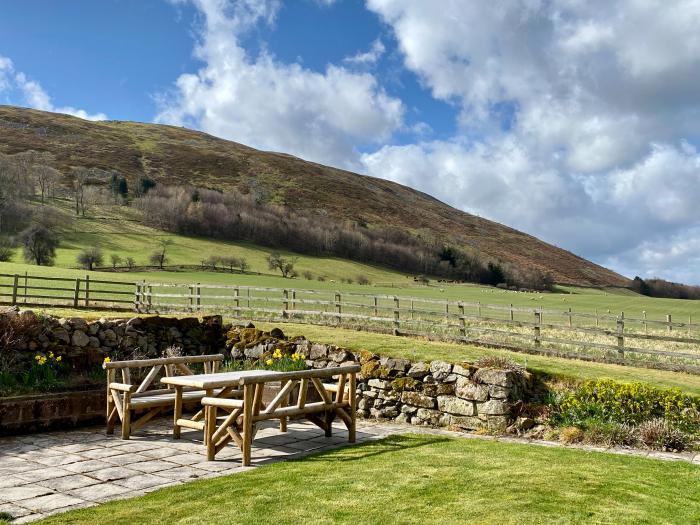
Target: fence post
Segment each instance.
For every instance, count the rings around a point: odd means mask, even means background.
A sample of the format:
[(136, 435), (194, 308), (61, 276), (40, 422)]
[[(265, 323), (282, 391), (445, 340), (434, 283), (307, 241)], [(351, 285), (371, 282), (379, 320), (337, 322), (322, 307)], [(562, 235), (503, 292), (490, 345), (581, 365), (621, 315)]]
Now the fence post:
[(464, 308), (463, 304), (460, 302), (458, 303), (458, 307), (460, 322), (460, 337), (466, 340), (466, 320), (464, 316)]
[(24, 304), (27, 304), (27, 299), (28, 275), (28, 271), (25, 271), (24, 280)]
[(283, 307), (282, 316), (283, 318), (287, 317), (287, 311), (289, 308), (289, 292), (286, 288), (283, 291)]
[(342, 315), (341, 294), (337, 292), (335, 292), (336, 313), (337, 315), (337, 324), (341, 324), (342, 320)]
[(398, 297), (394, 295), (394, 333), (397, 334), (399, 330), (400, 326), (400, 302)]
[(151, 308), (152, 304), (152, 285), (149, 283), (147, 286), (146, 308), (146, 313), (150, 313)]
[(140, 312), (139, 300), (140, 298), (141, 290), (141, 286), (137, 281), (133, 284), (135, 285), (134, 302), (134, 308), (135, 312)]
[(196, 286), (196, 307), (197, 311), (201, 311), (201, 283), (197, 283)]
[(598, 310), (596, 307), (595, 309), (596, 327), (599, 327), (599, 321)]
[(644, 331), (646, 335), (648, 332), (648, 325), (646, 321), (647, 317), (647, 312), (645, 311), (642, 312), (643, 316), (643, 319)]
[(78, 308), (79, 297), (80, 289), (80, 279), (76, 278), (75, 286), (74, 291), (74, 303), (73, 301), (74, 308)]
[(86, 274), (85, 283), (85, 307), (89, 307), (89, 297), (90, 287), (89, 274)]
[(373, 296), (374, 312), (374, 316), (377, 317), (378, 317), (378, 300), (377, 296)]
[(296, 309), (296, 290), (292, 290), (292, 310), (295, 311)]
[(189, 299), (188, 297), (189, 308), (188, 308), (190, 312), (194, 312), (194, 285), (188, 285), (188, 291)]
[(541, 345), (541, 339), (540, 341), (541, 333), (541, 326), (540, 328), (541, 320), (541, 312), (535, 310), (534, 314), (535, 316), (534, 337), (534, 343), (536, 348), (539, 348)]
[(481, 316), (481, 303), (482, 302), (478, 301), (477, 306), (477, 316), (480, 320)]
[(237, 315), (240, 316), (240, 291), (238, 287), (236, 287), (234, 291), (234, 295), (235, 309)]
[(624, 358), (624, 312), (621, 312), (621, 316), (617, 320), (617, 341), (618, 353), (621, 358)]
[(568, 309), (568, 324), (571, 329), (572, 326), (572, 309), (570, 306)]
[(19, 275), (15, 273), (14, 277), (12, 293), (12, 305), (16, 305), (17, 303), (17, 292), (19, 280)]
[(668, 331), (668, 332), (672, 332), (672, 318), (671, 314), (667, 314), (666, 319), (667, 317)]
[(511, 302), (510, 307), (510, 320), (513, 321), (514, 321), (514, 314), (513, 305)]

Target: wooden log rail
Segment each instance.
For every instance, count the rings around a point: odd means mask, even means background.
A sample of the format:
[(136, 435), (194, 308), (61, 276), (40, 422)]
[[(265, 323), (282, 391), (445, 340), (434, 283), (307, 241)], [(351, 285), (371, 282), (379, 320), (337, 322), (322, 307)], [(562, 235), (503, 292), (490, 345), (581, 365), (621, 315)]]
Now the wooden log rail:
[[(223, 399), (219, 397), (204, 397), (201, 401), (205, 408), (205, 439), (208, 460), (214, 460), (216, 455), (232, 440), (241, 450), (243, 467), (251, 464), (251, 446), (261, 421), (276, 419), (280, 421), (280, 431), (286, 431), (287, 418), (302, 416), (321, 428), (327, 437), (331, 437), (333, 420), (339, 416), (348, 430), (348, 440), (352, 443), (356, 438), (356, 375), (360, 370), (360, 365), (347, 365), (341, 367), (280, 373), (262, 373), (240, 378), (238, 384), (243, 390), (243, 399)], [(265, 406), (263, 402), (263, 393), (266, 383), (281, 381), (281, 387), (276, 397)], [(321, 401), (307, 402), (309, 388), (313, 388), (321, 397)], [(231, 385), (224, 380), (220, 385), (214, 381), (207, 383), (208, 388)], [(325, 384), (322, 379), (337, 378), (335, 384)], [(225, 411), (225, 416), (219, 419), (218, 410)], [(296, 389), (298, 395), (292, 396)]]

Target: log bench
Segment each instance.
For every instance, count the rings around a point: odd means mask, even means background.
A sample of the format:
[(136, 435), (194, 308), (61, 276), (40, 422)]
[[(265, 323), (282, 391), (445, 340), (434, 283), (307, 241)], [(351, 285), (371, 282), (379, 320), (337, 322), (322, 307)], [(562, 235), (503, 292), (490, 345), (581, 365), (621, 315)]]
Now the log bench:
[[(170, 357), (152, 359), (105, 362), (103, 366), (107, 373), (106, 433), (113, 434), (117, 418), (121, 421), (121, 439), (129, 439), (132, 432), (136, 431), (157, 415), (172, 408), (176, 412), (181, 411), (184, 404), (198, 404), (204, 396), (212, 395), (212, 390), (192, 388), (185, 389), (180, 397), (172, 387), (157, 389), (150, 389), (156, 378), (163, 374), (168, 377), (179, 375), (195, 375), (188, 365), (202, 363), (205, 375), (217, 373), (224, 358), (222, 354), (209, 355)], [(131, 370), (151, 368), (140, 384), (132, 384)], [(137, 420), (132, 420), (132, 414), (144, 412)], [(117, 370), (121, 372), (121, 382), (116, 381)], [(198, 419), (204, 418), (202, 412)]]
[[(200, 400), (205, 409), (205, 440), (208, 460), (214, 460), (217, 453), (232, 441), (242, 450), (242, 466), (249, 466), (251, 461), (251, 445), (261, 421), (279, 419), (282, 431), (287, 418), (303, 416), (324, 430), (326, 436), (331, 437), (333, 420), (338, 416), (348, 429), (348, 442), (356, 442), (356, 375), (360, 370), (360, 365), (348, 365), (339, 367), (288, 372), (257, 371), (234, 378), (216, 380), (217, 373), (210, 382), (204, 379), (196, 385), (211, 388), (238, 385), (243, 391), (243, 399), (236, 399), (206, 396)], [(281, 387), (277, 395), (266, 406), (263, 402), (263, 390), (268, 382), (281, 382)], [(307, 403), (307, 395), (311, 387), (321, 396), (321, 401)], [(332, 378), (336, 378), (332, 385), (322, 382)], [(218, 410), (224, 411), (224, 417), (219, 417)], [(291, 395), (294, 390), (299, 390), (296, 396)]]

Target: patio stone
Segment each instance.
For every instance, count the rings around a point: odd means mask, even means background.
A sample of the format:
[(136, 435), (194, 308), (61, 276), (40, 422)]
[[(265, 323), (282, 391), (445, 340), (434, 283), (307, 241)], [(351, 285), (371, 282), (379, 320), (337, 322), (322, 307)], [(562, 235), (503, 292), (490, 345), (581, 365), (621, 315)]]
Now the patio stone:
[(39, 497), (36, 497), (29, 500), (25, 500), (22, 505), (35, 512), (47, 512), (66, 507), (73, 506), (83, 503), (83, 500), (69, 495), (56, 493)]
[(83, 473), (92, 472), (107, 468), (111, 468), (115, 465), (99, 460), (87, 460), (81, 462), (70, 464), (65, 466), (65, 469), (73, 473)]
[(4, 488), (0, 493), (0, 503), (6, 503), (19, 502), (53, 493), (51, 489), (44, 487), (33, 485), (24, 485), (26, 486)]
[(74, 474), (68, 476), (46, 480), (38, 483), (38, 485), (42, 486), (61, 492), (100, 483), (100, 481), (82, 474)]
[(116, 481), (115, 484), (123, 486), (131, 490), (139, 490), (157, 486), (162, 486), (171, 482), (171, 480), (163, 477), (151, 474), (145, 474)]
[(103, 483), (85, 487), (79, 489), (71, 490), (68, 494), (86, 501), (95, 502), (102, 502), (109, 499), (113, 499), (117, 496), (126, 493), (130, 491), (130, 489), (113, 483)]
[(37, 465), (35, 469), (17, 474), (17, 477), (32, 482), (44, 481), (45, 480), (70, 475), (73, 473), (63, 468), (55, 467), (45, 467), (42, 465)]
[(91, 476), (102, 481), (112, 481), (140, 475), (141, 473), (135, 470), (120, 466), (115, 466), (96, 471), (90, 473)]

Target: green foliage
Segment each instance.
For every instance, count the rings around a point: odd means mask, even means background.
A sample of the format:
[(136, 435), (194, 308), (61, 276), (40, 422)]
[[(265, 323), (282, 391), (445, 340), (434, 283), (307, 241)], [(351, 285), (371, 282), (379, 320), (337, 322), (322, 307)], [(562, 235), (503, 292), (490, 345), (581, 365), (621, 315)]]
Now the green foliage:
[(561, 420), (574, 424), (593, 419), (606, 422), (613, 422), (634, 425), (653, 418), (662, 418), (683, 429), (696, 429), (700, 421), (700, 398), (692, 397), (676, 389), (658, 389), (643, 383), (620, 383), (605, 379), (594, 381), (587, 381), (573, 391), (564, 396), (559, 407)]
[(60, 243), (57, 234), (43, 225), (35, 224), (22, 231), (19, 235), (19, 240), (23, 247), (23, 253), (25, 261), (36, 264), (40, 266), (49, 266), (53, 265), (56, 255), (56, 249)]
[(37, 354), (29, 369), (21, 374), (21, 383), (26, 387), (38, 390), (51, 390), (63, 383), (59, 376), (62, 370), (62, 357), (54, 355), (52, 351), (47, 355)]

